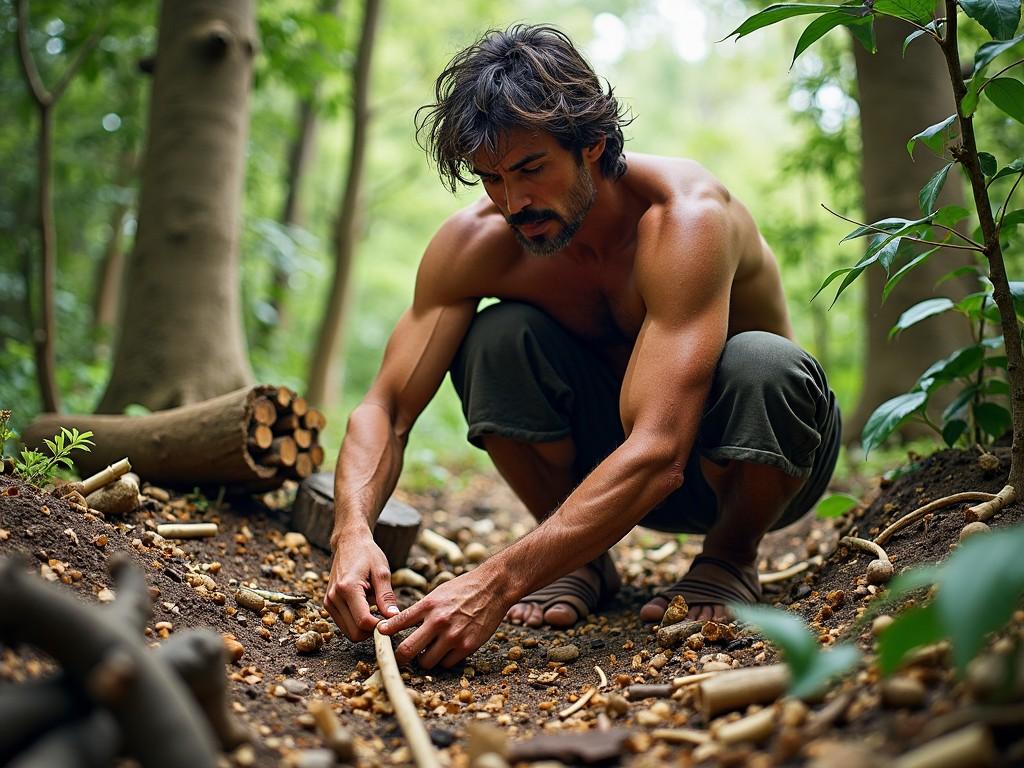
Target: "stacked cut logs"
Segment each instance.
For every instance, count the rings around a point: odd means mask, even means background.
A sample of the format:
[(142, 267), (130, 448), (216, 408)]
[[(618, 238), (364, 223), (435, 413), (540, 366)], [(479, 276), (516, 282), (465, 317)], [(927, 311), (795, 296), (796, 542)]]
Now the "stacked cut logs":
[(323, 461), (324, 452), (318, 441), (327, 420), (292, 390), (285, 387), (262, 385), (238, 390), (204, 401), (143, 416), (44, 414), (26, 428), (22, 439), (28, 447), (45, 450), (45, 440), (60, 432), (61, 426), (93, 431), (95, 445), (89, 453), (75, 454), (75, 466), (81, 474), (93, 473), (127, 455), (136, 473), (147, 482), (185, 486), (222, 485), (236, 490), (263, 491), (280, 486), (287, 478), (302, 479), (312, 475)]
[(323, 463), (324, 451), (318, 441), (319, 435), (327, 421), (320, 411), (309, 407), (305, 399), (286, 387), (279, 387), (274, 391), (254, 399), (249, 430), (248, 448), (258, 464), (267, 467), (273, 467), (286, 476), (300, 480), (310, 476)]

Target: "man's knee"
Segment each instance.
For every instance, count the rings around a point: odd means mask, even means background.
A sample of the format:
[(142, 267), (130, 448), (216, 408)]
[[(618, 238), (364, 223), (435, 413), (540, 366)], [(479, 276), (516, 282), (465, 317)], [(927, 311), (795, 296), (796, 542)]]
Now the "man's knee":
[(528, 304), (516, 302), (500, 302), (485, 308), (477, 313), (453, 361), (451, 368), (453, 383), (462, 397), (473, 371), (483, 369), (486, 375), (491, 372), (500, 377), (502, 369), (507, 371), (511, 361), (520, 359), (528, 336), (534, 335), (537, 329), (554, 322), (550, 317), (540, 310)]
[(762, 391), (766, 388), (791, 386), (819, 388), (824, 385), (824, 378), (816, 375), (820, 369), (812, 358), (791, 340), (773, 333), (758, 331), (750, 331), (738, 334), (728, 340), (720, 362), (717, 375), (727, 386)]

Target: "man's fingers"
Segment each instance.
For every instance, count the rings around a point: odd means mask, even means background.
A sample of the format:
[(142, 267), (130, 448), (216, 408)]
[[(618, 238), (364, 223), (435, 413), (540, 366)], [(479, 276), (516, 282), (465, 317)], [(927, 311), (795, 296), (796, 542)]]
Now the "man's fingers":
[(361, 639), (369, 636), (380, 620), (370, 612), (369, 605), (364, 591), (359, 589), (353, 589), (343, 591), (343, 596), (346, 606), (354, 624), (360, 631)]
[(445, 658), (448, 654), (452, 647), (452, 640), (445, 634), (441, 634), (418, 659), (419, 665), (425, 669), (431, 669)]
[(362, 640), (365, 636), (358, 628), (345, 607), (343, 600), (339, 599), (339, 594), (328, 592), (324, 600), (324, 606), (335, 622), (350, 641), (355, 642)]
[(379, 611), (386, 618), (391, 617), (399, 613), (399, 609), (396, 597), (393, 591), (390, 579), (390, 573), (386, 569), (372, 573), (372, 583), (376, 604)]
[(408, 664), (420, 654), (430, 643), (434, 638), (434, 633), (428, 625), (423, 625), (402, 642), (395, 650), (396, 659), (399, 664)]
[(394, 616), (381, 623), (379, 626), (381, 632), (386, 635), (392, 635), (417, 624), (421, 622), (423, 614), (429, 610), (429, 606), (426, 605), (426, 600), (420, 600), (420, 601)]

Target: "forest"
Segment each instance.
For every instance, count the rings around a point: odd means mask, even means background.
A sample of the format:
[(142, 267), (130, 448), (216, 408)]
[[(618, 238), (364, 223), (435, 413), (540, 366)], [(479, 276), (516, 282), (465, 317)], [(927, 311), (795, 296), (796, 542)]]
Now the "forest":
[[(20, 766), (195, 765), (440, 765), (491, 768), (518, 764), (959, 766), (1024, 764), (1024, 507), (1017, 492), (1024, 480), (1024, 236), (1024, 46), (1019, 0), (876, 0), (823, 4), (753, 0), (468, 0), (444, 5), (393, 0), (0, 1), (0, 169), (0, 650), (0, 763)], [(426, 147), (418, 110), (441, 96), (435, 81), (455, 55), (488, 32), (520, 24), (549, 24), (568, 35), (625, 112), (625, 156), (693, 159), (743, 203), (777, 261), (794, 342), (821, 365), (842, 420), (829, 487), (796, 522), (755, 541), (752, 596), (712, 616), (677, 596), (653, 627), (639, 609), (708, 556), (704, 535), (632, 527), (610, 541), (621, 589), (602, 582), (568, 627), (505, 619), (444, 669), (404, 658), (417, 632), (354, 631), (334, 603), (344, 562), (359, 560), (338, 525), (367, 434), (366, 399), (423, 286), (422, 256), (444, 221), (491, 193), (487, 181), (449, 191)], [(471, 441), (453, 371), (396, 438), (375, 469), (372, 550), (385, 560), (385, 588), (368, 578), (362, 598), (381, 617), (392, 586), (404, 630), (539, 536), (531, 495)], [(579, 478), (554, 501), (558, 521), (564, 507), (590, 487)], [(501, 287), (472, 299), (478, 312), (505, 299)]]

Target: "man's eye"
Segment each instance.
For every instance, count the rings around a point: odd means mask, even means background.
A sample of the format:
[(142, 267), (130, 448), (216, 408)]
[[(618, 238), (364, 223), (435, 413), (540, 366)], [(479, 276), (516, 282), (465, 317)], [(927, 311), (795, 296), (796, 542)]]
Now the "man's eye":
[(485, 184), (492, 184), (498, 182), (498, 176), (481, 176), (481, 181)]
[(540, 165), (535, 167), (529, 168), (522, 168), (521, 171), (523, 174), (530, 175), (535, 174), (542, 170), (543, 166)]

